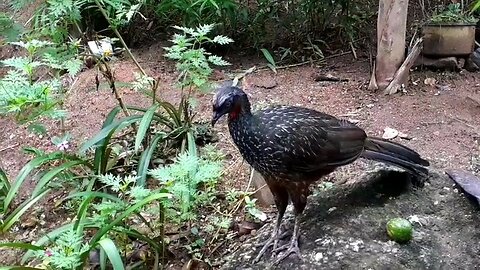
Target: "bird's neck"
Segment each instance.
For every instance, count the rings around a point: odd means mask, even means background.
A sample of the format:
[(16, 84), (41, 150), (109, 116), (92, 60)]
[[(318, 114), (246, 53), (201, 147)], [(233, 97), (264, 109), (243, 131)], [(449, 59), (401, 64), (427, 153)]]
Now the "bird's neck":
[(246, 95), (242, 96), (241, 95), (241, 99), (234, 108), (229, 114), (228, 116), (229, 122), (236, 122), (242, 119), (248, 118), (252, 116), (250, 103)]

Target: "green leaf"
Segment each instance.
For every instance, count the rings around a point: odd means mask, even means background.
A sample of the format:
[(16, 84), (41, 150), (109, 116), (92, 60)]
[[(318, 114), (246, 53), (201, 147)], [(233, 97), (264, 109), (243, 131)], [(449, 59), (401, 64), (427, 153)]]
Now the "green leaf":
[(121, 270), (125, 269), (120, 255), (120, 251), (117, 248), (112, 240), (108, 238), (101, 239), (98, 243), (105, 252), (109, 259), (112, 265), (114, 270)]
[(154, 114), (159, 107), (159, 105), (155, 104), (148, 109), (142, 118), (139, 125), (137, 134), (136, 135), (135, 144), (135, 148), (134, 148), (136, 152), (139, 150), (140, 146), (146, 135), (150, 127), (151, 122), (154, 115)]
[(45, 126), (46, 125), (44, 125), (40, 123), (32, 123), (28, 125), (28, 130), (38, 135), (43, 135), (47, 134), (47, 130)]
[[(109, 156), (107, 149), (109, 142), (108, 140), (104, 139), (98, 142), (99, 147), (97, 147), (95, 151), (94, 166), (94, 170), (97, 175), (100, 175), (105, 174), (106, 167)], [(102, 126), (102, 129), (108, 126), (114, 121), (117, 115), (121, 110), (121, 106), (116, 106), (118, 107), (113, 108), (107, 116)]]
[(91, 147), (100, 143), (105, 144), (105, 143), (104, 139), (109, 138), (110, 138), (117, 129), (120, 129), (133, 123), (140, 120), (143, 117), (138, 115), (134, 115), (132, 116), (126, 117), (120, 120), (116, 121), (105, 127), (96, 135), (91, 139), (84, 143), (80, 149), (79, 152), (83, 154)]
[(122, 214), (118, 216), (111, 222), (107, 225), (102, 227), (100, 231), (95, 234), (90, 241), (91, 248), (107, 233), (115, 226), (125, 219), (125, 218), (129, 216), (134, 212), (147, 204), (153, 201), (161, 199), (169, 198), (171, 195), (165, 191), (160, 191), (160, 192), (153, 194), (131, 206), (125, 210)]
[(43, 250), (44, 248), (43, 246), (33, 245), (28, 243), (10, 242), (8, 243), (0, 243), (0, 248), (3, 247), (7, 247), (20, 249), (27, 250)]
[(89, 163), (83, 160), (80, 159), (67, 162), (48, 171), (46, 174), (41, 177), (34, 189), (31, 196), (35, 196), (43, 190), (46, 185), (60, 173), (66, 170), (71, 169), (76, 166), (79, 165), (86, 165)]
[(27, 267), (23, 266), (0, 266), (0, 270), (45, 270), (42, 268)]
[(55, 152), (47, 155), (37, 157), (32, 160), (25, 165), (21, 170), (15, 180), (4, 201), (4, 209), (8, 209), (11, 203), (27, 177), (33, 170), (47, 162), (55, 160), (61, 160), (67, 156), (62, 152)]
[(5, 195), (7, 194), (11, 187), (10, 183), (6, 174), (2, 168), (0, 168), (0, 195)]
[(276, 65), (275, 61), (273, 57), (267, 49), (262, 48), (261, 50), (264, 56), (269, 63), (274, 67), (276, 67)]
[(165, 134), (157, 134), (154, 138), (151, 143), (147, 148), (142, 154), (140, 158), (137, 170), (139, 178), (138, 176), (137, 182), (136, 184), (140, 186), (145, 186), (147, 174), (148, 174), (148, 167), (150, 163), (153, 154), (157, 146), (158, 142), (165, 139)]
[(3, 233), (4, 232), (8, 231), (13, 224), (18, 221), (22, 214), (26, 212), (30, 207), (36, 203), (48, 193), (51, 189), (47, 189), (26, 201), (20, 205), (9, 215), (5, 218), (4, 222), (0, 225), (0, 229)]
[(220, 35), (214, 37), (213, 42), (218, 44), (223, 45), (229, 44), (234, 42), (234, 40), (228, 37)]

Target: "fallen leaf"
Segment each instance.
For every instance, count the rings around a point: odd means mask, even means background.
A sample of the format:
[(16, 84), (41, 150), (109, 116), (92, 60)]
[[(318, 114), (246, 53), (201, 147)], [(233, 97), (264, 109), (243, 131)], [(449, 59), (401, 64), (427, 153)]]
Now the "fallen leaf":
[(398, 136), (399, 134), (398, 130), (388, 127), (387, 126), (384, 130), (384, 134), (382, 136), (383, 139), (388, 139), (386, 140), (392, 139)]

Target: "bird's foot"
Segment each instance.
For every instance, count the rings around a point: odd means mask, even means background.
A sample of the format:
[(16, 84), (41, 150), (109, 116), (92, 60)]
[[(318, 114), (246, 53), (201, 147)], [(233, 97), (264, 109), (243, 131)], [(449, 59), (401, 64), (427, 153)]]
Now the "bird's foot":
[(299, 260), (303, 260), (301, 254), (300, 250), (298, 246), (298, 239), (292, 239), (292, 241), (288, 244), (280, 247), (273, 251), (274, 252), (279, 252), (286, 249), (286, 250), (274, 263), (274, 264), (278, 264), (279, 263), (292, 254), (294, 254)]
[(265, 242), (257, 244), (256, 247), (258, 247), (263, 246), (259, 253), (258, 253), (256, 258), (254, 259), (253, 263), (257, 263), (266, 252), (269, 248), (273, 246), (272, 251), (272, 255), (273, 257), (276, 253), (277, 248), (279, 240), (285, 238), (285, 237), (290, 235), (290, 231), (286, 231), (280, 234), (275, 234), (273, 235)]

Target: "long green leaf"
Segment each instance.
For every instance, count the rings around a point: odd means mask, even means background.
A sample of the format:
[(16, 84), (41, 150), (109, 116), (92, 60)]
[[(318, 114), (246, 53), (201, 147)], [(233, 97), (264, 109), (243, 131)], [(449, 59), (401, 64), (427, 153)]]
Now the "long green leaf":
[(137, 169), (138, 173), (137, 185), (141, 186), (145, 186), (148, 169), (152, 156), (156, 148), (159, 141), (163, 139), (165, 139), (165, 134), (157, 134), (154, 138), (151, 143), (146, 150), (141, 155)]
[(6, 197), (4, 201), (4, 206), (5, 212), (9, 208), (10, 204), (28, 175), (35, 169), (40, 166), (47, 162), (64, 158), (65, 156), (63, 152), (56, 152), (46, 155), (35, 158), (29, 162), (22, 168), (14, 182)]
[(264, 56), (269, 63), (270, 64), (275, 67), (276, 67), (276, 64), (274, 59), (270, 52), (266, 49), (262, 48), (261, 50)]
[(136, 152), (139, 150), (140, 146), (146, 135), (150, 126), (153, 117), (156, 110), (158, 109), (159, 105), (155, 104), (148, 109), (142, 118), (140, 122), (136, 136), (135, 143), (135, 148), (134, 148)]
[[(108, 142), (106, 143), (105, 144), (106, 139), (103, 139), (99, 142), (98, 143), (99, 147), (95, 150), (94, 165), (94, 170), (96, 174), (104, 174), (104, 173), (101, 169), (101, 165), (103, 160), (105, 157), (108, 159), (108, 155), (107, 158), (105, 153), (108, 146)], [(120, 111), (121, 110), (120, 106), (118, 106), (113, 109), (110, 112), (107, 116), (102, 126), (102, 129), (108, 126), (114, 121), (116, 116)]]
[(28, 243), (10, 242), (8, 243), (0, 243), (0, 248), (2, 247), (6, 247), (19, 249), (28, 250), (43, 250), (44, 248), (43, 246), (33, 245)]
[(0, 270), (45, 270), (41, 268), (28, 267), (22, 266), (21, 266), (0, 266)]
[(72, 168), (78, 165), (84, 164), (86, 166), (87, 162), (83, 160), (73, 160), (75, 161), (70, 161), (52, 169), (42, 176), (40, 180), (39, 180), (32, 193), (32, 196), (35, 196), (40, 193), (49, 182), (53, 179), (60, 173), (64, 171)]
[(97, 197), (99, 198), (103, 198), (114, 201), (115, 202), (122, 202), (122, 200), (115, 196), (107, 193), (91, 191), (87, 191), (83, 192), (79, 192), (72, 194), (68, 195), (65, 199), (68, 199), (78, 197), (89, 197), (91, 196), (95, 198)]
[(76, 231), (77, 234), (80, 234), (83, 230), (83, 224), (85, 224), (84, 218), (85, 219), (87, 213), (88, 207), (93, 199), (94, 199), (94, 196), (89, 196), (83, 200), (79, 207), (79, 209), (76, 216), (76, 220), (73, 225), (73, 230)]
[(79, 151), (79, 152), (84, 153), (91, 147), (99, 144), (100, 143), (104, 143), (102, 144), (108, 143), (103, 140), (105, 139), (109, 140), (107, 139), (118, 129), (120, 129), (133, 123), (141, 119), (143, 117), (139, 115), (131, 115), (133, 116), (126, 117), (110, 124), (103, 128), (102, 129), (99, 133), (89, 140), (83, 144)]
[[(0, 168), (0, 195), (1, 197), (5, 197), (8, 193), (11, 187), (7, 176), (4, 171)], [(7, 211), (7, 209), (3, 209), (6, 211)], [(1, 209), (0, 212), (2, 212)], [(0, 207), (1, 208), (4, 206)]]
[(7, 217), (4, 221), (4, 223), (0, 225), (0, 229), (2, 232), (6, 232), (20, 217), (23, 213), (24, 213), (33, 205), (47, 194), (51, 189), (46, 189), (37, 195), (31, 198), (20, 205), (11, 213)]
[(188, 151), (190, 155), (197, 156), (197, 149), (194, 135), (192, 130), (191, 129), (188, 133), (187, 131), (187, 137)]
[(182, 124), (180, 112), (180, 109), (178, 112), (177, 110), (171, 103), (165, 102), (159, 102), (160, 106), (162, 106), (169, 115), (174, 122), (176, 127), (181, 126)]
[(102, 240), (98, 241), (98, 243), (105, 252), (109, 259), (112, 265), (114, 270), (123, 270), (125, 269), (121, 258), (120, 253), (116, 246), (112, 240), (108, 238), (103, 238)]

